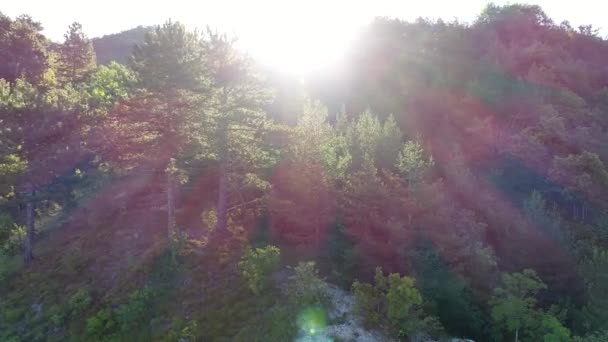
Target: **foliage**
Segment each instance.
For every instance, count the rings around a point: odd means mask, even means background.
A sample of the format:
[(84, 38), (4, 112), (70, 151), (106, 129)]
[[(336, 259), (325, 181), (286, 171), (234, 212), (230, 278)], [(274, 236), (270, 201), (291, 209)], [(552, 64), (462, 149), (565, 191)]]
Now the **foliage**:
[(608, 300), (605, 295), (608, 288), (608, 273), (606, 273), (608, 269), (608, 252), (597, 249), (593, 249), (591, 255), (583, 260), (581, 269), (587, 282), (587, 291), (589, 299), (586, 305), (582, 310), (586, 327), (588, 331), (596, 331), (608, 329)]
[(289, 300), (301, 307), (305, 306), (326, 304), (327, 300), (326, 293), (326, 284), (320, 277), (315, 262), (310, 261), (308, 262), (300, 262), (294, 268), (293, 266), (294, 275), (290, 277), (287, 289)]
[(494, 290), (494, 295), (491, 301), (492, 305), (492, 317), (496, 324), (496, 328), (506, 330), (517, 337), (524, 336), (525, 340), (566, 341), (570, 341), (570, 333), (569, 329), (565, 328), (557, 318), (549, 313), (544, 313), (536, 307), (536, 296), (540, 290), (546, 289), (546, 285), (540, 279), (533, 270), (527, 269), (519, 273), (503, 274), (502, 281), (502, 286)]
[(183, 321), (179, 321), (173, 322), (173, 326), (171, 330), (163, 337), (162, 341), (168, 341), (166, 342), (175, 341), (183, 341), (181, 340), (190, 341), (196, 341), (198, 337), (198, 333), (197, 333), (199, 329), (197, 321)]
[(90, 41), (82, 31), (82, 25), (77, 22), (73, 22), (69, 27), (68, 31), (65, 35), (65, 42), (59, 47), (60, 57), (59, 72), (61, 77), (67, 81), (72, 82), (80, 81), (90, 73), (92, 72), (96, 65), (95, 54), (93, 47)]
[(83, 313), (87, 309), (88, 309), (91, 304), (92, 300), (88, 292), (84, 289), (79, 289), (76, 293), (69, 298), (68, 305), (68, 309), (71, 316), (74, 317), (79, 315)]
[(406, 176), (409, 186), (412, 186), (418, 182), (425, 171), (434, 164), (432, 157), (425, 161), (424, 151), (419, 142), (411, 141), (407, 141), (403, 146), (402, 150), (399, 152), (397, 160), (397, 168), (402, 174)]
[(142, 326), (146, 321), (151, 318), (151, 305), (155, 294), (152, 289), (144, 287), (133, 292), (129, 297), (126, 303), (120, 306), (115, 312), (117, 324), (122, 332), (127, 332)]
[(588, 335), (584, 337), (575, 337), (573, 341), (578, 342), (602, 342), (608, 340), (608, 332), (604, 331), (600, 332)]
[(434, 318), (425, 316), (422, 311), (422, 297), (415, 285), (415, 279), (406, 276), (402, 277), (395, 272), (385, 277), (379, 266), (375, 272), (374, 284), (362, 283), (355, 281), (351, 287), (356, 300), (356, 310), (368, 324), (373, 326), (388, 325), (398, 336), (406, 337), (422, 331), (437, 333), (436, 329), (438, 324)]
[(275, 305), (262, 313), (259, 317), (254, 318), (252, 322), (243, 327), (234, 337), (233, 341), (244, 341), (261, 342), (270, 340), (283, 341), (294, 340), (298, 329), (297, 328), (294, 310), (290, 305)]
[(490, 324), (488, 315), (483, 310), (483, 301), (475, 297), (472, 288), (462, 276), (450, 269), (440, 257), (435, 248), (426, 244), (424, 244), (417, 249), (418, 254), (414, 256), (417, 283), (424, 300), (430, 308), (430, 313), (438, 318), (448, 334), (455, 336), (467, 337), (476, 340), (486, 340), (490, 338), (486, 332)]
[(86, 333), (91, 339), (96, 340), (103, 340), (107, 336), (111, 336), (116, 330), (118, 326), (112, 311), (110, 308), (105, 308), (100, 310), (94, 315), (86, 320)]
[(42, 34), (42, 24), (33, 20), (29, 15), (21, 15), (13, 20), (0, 12), (0, 55), (3, 61), (0, 71), (0, 78), (12, 82), (24, 75), (28, 80), (35, 81), (40, 79), (48, 66), (47, 48), (45, 42), (45, 38)]
[(274, 246), (267, 246), (263, 248), (246, 248), (238, 265), (241, 274), (245, 279), (249, 287), (254, 294), (258, 294), (266, 288), (270, 280), (270, 276), (276, 269), (280, 260), (280, 249)]
[[(70, 24), (63, 43), (54, 43), (42, 34), (42, 25), (27, 15), (11, 18), (0, 13), (0, 290), (0, 340), (203, 340), (282, 341), (297, 338), (299, 306), (311, 306), (302, 316), (314, 323), (325, 303), (322, 276), (348, 284), (371, 273), (377, 265), (390, 272), (388, 276), (379, 271), (373, 284), (354, 282), (357, 309), (368, 324), (405, 338), (422, 331), (441, 336), (441, 324), (450, 335), (486, 340), (568, 341), (571, 331), (592, 341), (605, 339), (607, 304), (608, 192), (608, 75), (605, 71), (608, 43), (593, 27), (554, 23), (538, 5), (488, 5), (472, 23), (376, 18), (354, 40), (339, 72), (312, 74), (306, 83), (261, 66), (246, 55), (234, 38), (210, 29), (200, 33), (176, 21), (90, 40), (79, 23)], [(287, 302), (268, 281), (279, 264), (279, 246), (289, 261), (318, 260), (297, 265), (287, 286), (291, 300)], [(271, 233), (263, 241), (278, 245), (245, 250), (239, 263), (237, 252), (251, 242), (255, 224)], [(128, 296), (126, 284), (147, 285)], [(14, 256), (23, 249), (27, 269)]]
[(18, 226), (9, 215), (0, 215), (0, 253), (7, 255), (13, 255), (17, 253), (21, 248), (25, 235), (25, 231), (24, 227)]
[(13, 257), (9, 256), (2, 252), (0, 252), (0, 289), (4, 288), (11, 276), (17, 272), (18, 268)]

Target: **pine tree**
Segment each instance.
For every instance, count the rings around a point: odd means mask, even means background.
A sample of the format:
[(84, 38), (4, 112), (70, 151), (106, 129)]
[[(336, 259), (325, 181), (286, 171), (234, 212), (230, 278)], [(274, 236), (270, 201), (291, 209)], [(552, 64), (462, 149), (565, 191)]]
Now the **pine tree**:
[(253, 69), (250, 59), (235, 48), (235, 40), (221, 34), (208, 30), (204, 45), (210, 85), (210, 90), (206, 97), (202, 130), (207, 145), (206, 154), (209, 159), (216, 162), (219, 172), (217, 206), (218, 218), (214, 233), (221, 237), (227, 233), (231, 196), (234, 178), (248, 170), (253, 171), (269, 162), (270, 153), (264, 137), (272, 128), (266, 116), (265, 109), (269, 102), (271, 95)]
[(59, 46), (60, 58), (59, 71), (61, 79), (68, 82), (77, 82), (81, 81), (93, 71), (96, 65), (96, 59), (94, 50), (91, 42), (87, 37), (82, 30), (82, 24), (75, 22), (69, 26), (68, 32), (64, 35), (65, 39), (63, 43)]
[[(103, 128), (100, 137), (103, 156), (124, 169), (158, 176), (164, 174), (166, 178), (168, 236), (172, 238), (175, 232), (175, 215), (177, 176), (182, 173), (180, 169), (186, 152), (192, 150), (191, 147), (200, 143), (203, 105), (201, 94), (205, 88), (206, 81), (204, 53), (199, 34), (188, 31), (182, 23), (169, 21), (146, 34), (144, 43), (135, 47), (131, 63), (139, 81), (134, 87), (129, 96), (120, 101), (104, 118)], [(115, 76), (126, 75), (123, 71), (116, 70)]]

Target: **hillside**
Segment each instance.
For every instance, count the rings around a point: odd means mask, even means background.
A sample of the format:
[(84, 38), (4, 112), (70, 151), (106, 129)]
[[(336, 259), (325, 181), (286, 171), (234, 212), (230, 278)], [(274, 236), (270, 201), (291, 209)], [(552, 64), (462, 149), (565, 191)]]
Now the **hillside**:
[(143, 42), (146, 32), (150, 31), (150, 28), (139, 26), (132, 29), (113, 34), (105, 35), (101, 37), (91, 39), (97, 58), (97, 62), (100, 64), (106, 65), (113, 61), (125, 64), (131, 55), (134, 46)]
[(554, 22), (539, 6), (488, 4), (472, 23), (376, 18), (351, 42), (342, 65), (300, 80), (260, 66), (221, 32), (202, 35), (173, 20), (151, 28), (140, 28), (89, 40), (78, 23), (70, 26), (64, 43), (49, 46), (40, 26), (29, 18), (0, 17), (0, 156), (0, 341), (420, 341), (608, 342), (608, 98), (608, 42), (591, 27)]

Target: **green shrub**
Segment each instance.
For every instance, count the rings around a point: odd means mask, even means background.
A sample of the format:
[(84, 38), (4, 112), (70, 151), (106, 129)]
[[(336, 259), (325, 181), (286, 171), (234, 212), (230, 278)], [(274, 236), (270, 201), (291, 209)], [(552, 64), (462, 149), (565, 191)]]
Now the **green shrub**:
[(68, 302), (68, 308), (70, 316), (76, 316), (82, 313), (87, 309), (88, 309), (91, 303), (91, 298), (87, 290), (83, 289), (79, 289), (75, 294), (71, 296)]
[(111, 309), (109, 308), (105, 308), (100, 310), (93, 316), (86, 320), (86, 333), (91, 339), (96, 340), (102, 340), (104, 337), (112, 335), (116, 330), (117, 326), (117, 322)]
[(21, 248), (24, 239), (26, 234), (25, 228), (16, 224), (11, 216), (6, 214), (0, 214), (0, 253), (4, 253), (8, 255), (13, 255), (17, 253)]
[(16, 272), (18, 268), (17, 264), (14, 259), (14, 258), (0, 251), (0, 288), (7, 284), (10, 277)]
[(49, 309), (48, 314), (48, 319), (52, 326), (57, 327), (62, 327), (65, 322), (67, 317), (65, 309), (62, 306), (58, 305), (54, 305)]
[(177, 320), (173, 322), (173, 328), (164, 336), (162, 340), (168, 342), (179, 341), (183, 341), (194, 342), (199, 338), (198, 333), (198, 323), (195, 321), (187, 321)]
[(249, 288), (256, 294), (259, 294), (267, 285), (270, 274), (277, 268), (280, 258), (280, 249), (274, 246), (267, 246), (263, 248), (247, 248), (244, 252), (240, 262), (238, 264), (241, 274), (245, 279)]
[(116, 319), (121, 331), (127, 332), (140, 326), (148, 319), (152, 316), (151, 307), (153, 301), (154, 295), (153, 291), (149, 288), (146, 287), (135, 291), (130, 295), (128, 301), (117, 309), (116, 314)]
[(255, 342), (278, 341), (294, 341), (298, 330), (295, 311), (291, 306), (278, 304), (264, 311), (262, 315), (254, 317), (244, 325), (232, 340), (236, 342)]
[(290, 300), (299, 305), (312, 305), (323, 304), (327, 302), (326, 293), (326, 283), (319, 277), (315, 262), (301, 262), (293, 268), (296, 273), (292, 276), (288, 285), (288, 294)]
[[(142, 331), (141, 327), (151, 318), (152, 314), (151, 308), (154, 297), (154, 292), (150, 289), (146, 287), (135, 291), (130, 295), (126, 303), (121, 305), (118, 309), (114, 310), (107, 308), (102, 309), (86, 321), (86, 333), (88, 337), (94, 340), (116, 340), (117, 337), (129, 335), (132, 339), (133, 335), (142, 336)], [(80, 308), (86, 297), (78, 293), (78, 296), (72, 296), (75, 300), (70, 302), (70, 307)]]

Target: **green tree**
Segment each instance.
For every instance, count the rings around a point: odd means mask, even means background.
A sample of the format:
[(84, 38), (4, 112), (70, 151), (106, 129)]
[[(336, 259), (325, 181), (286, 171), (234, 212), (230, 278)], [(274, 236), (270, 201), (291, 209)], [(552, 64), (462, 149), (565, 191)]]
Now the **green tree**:
[(4, 15), (0, 11), (0, 61), (0, 79), (4, 79), (11, 83), (22, 77), (31, 82), (35, 83), (41, 80), (49, 64), (46, 39), (42, 34), (42, 25), (38, 22), (34, 21), (30, 16), (24, 15), (18, 17), (14, 20)]
[(415, 141), (407, 141), (399, 152), (396, 165), (398, 170), (406, 177), (409, 187), (412, 187), (419, 182), (425, 171), (434, 165), (433, 157), (425, 158), (424, 150), (419, 142)]
[(24, 242), (24, 258), (28, 263), (32, 258), (32, 242), (35, 229), (35, 204), (49, 195), (48, 191), (60, 175), (72, 172), (76, 164), (81, 160), (83, 151), (80, 143), (81, 111), (81, 93), (70, 86), (62, 87), (37, 87), (19, 78), (12, 84), (0, 79), (0, 111), (8, 114), (3, 121), (4, 129), (0, 131), (2, 155), (8, 156), (21, 165), (21, 170), (15, 180), (15, 191), (19, 193), (20, 202), (25, 205), (25, 218), (26, 236)]
[(291, 243), (313, 247), (319, 247), (331, 222), (335, 210), (334, 187), (337, 177), (345, 171), (346, 157), (341, 156), (338, 148), (333, 146), (336, 142), (336, 133), (332, 126), (327, 122), (327, 110), (319, 103), (310, 101), (305, 104), (303, 113), (294, 129), (290, 131), (289, 142), (285, 149), (283, 160), (274, 171), (269, 206), (273, 231), (283, 240)]
[[(166, 175), (167, 214), (169, 238), (173, 238), (175, 231), (175, 190), (181, 166), (186, 154), (191, 158), (193, 146), (200, 146), (202, 100), (201, 93), (205, 86), (206, 78), (204, 53), (201, 38), (196, 32), (189, 32), (181, 23), (168, 21), (147, 34), (143, 43), (135, 48), (131, 65), (138, 78), (137, 89), (126, 99), (120, 102), (104, 119), (104, 131), (101, 138), (108, 141), (102, 145), (113, 147), (105, 151), (104, 155), (123, 167), (149, 173)], [(128, 73), (114, 65), (113, 70), (102, 69), (114, 77), (120, 77), (122, 84), (129, 79)], [(114, 90), (106, 88), (114, 86), (111, 81), (92, 93), (99, 98)], [(97, 78), (105, 75), (97, 73), (94, 77), (93, 81), (104, 82), (108, 80)]]
[(270, 276), (276, 269), (280, 260), (280, 249), (274, 246), (267, 246), (263, 248), (246, 248), (238, 265), (238, 266), (242, 276), (244, 277), (249, 287), (255, 295), (259, 295), (267, 286), (270, 279)]
[(490, 303), (492, 307), (491, 312), (492, 318), (500, 330), (504, 330), (514, 335), (514, 340), (519, 342), (520, 331), (533, 327), (537, 318), (536, 303), (536, 296), (539, 291), (547, 287), (532, 269), (527, 269), (520, 273), (503, 274), (501, 287), (496, 288)]
[(203, 44), (209, 82), (209, 90), (204, 107), (204, 118), (201, 129), (204, 136), (205, 148), (203, 154), (218, 165), (219, 175), (217, 195), (217, 222), (214, 233), (217, 237), (227, 234), (229, 210), (233, 208), (231, 194), (234, 184), (234, 180), (245, 173), (254, 174), (256, 170), (270, 162), (270, 152), (264, 138), (271, 129), (270, 121), (266, 117), (265, 108), (270, 101), (271, 95), (253, 68), (251, 60), (235, 48), (235, 40), (209, 29)]
[(588, 298), (587, 303), (582, 311), (585, 327), (589, 331), (608, 330), (608, 299), (605, 294), (608, 289), (608, 251), (595, 247), (592, 251), (591, 255), (585, 258), (582, 262), (580, 269), (586, 281)]
[(96, 62), (95, 52), (91, 42), (87, 37), (82, 30), (82, 24), (75, 22), (69, 26), (68, 32), (64, 35), (65, 39), (59, 48), (60, 55), (59, 74), (61, 79), (70, 82), (79, 82), (92, 73), (95, 68)]
[(435, 318), (426, 317), (422, 311), (422, 297), (416, 286), (413, 278), (393, 273), (385, 277), (381, 269), (377, 267), (375, 273), (374, 284), (362, 283), (355, 281), (351, 287), (356, 301), (356, 310), (368, 324), (375, 326), (386, 324), (391, 328), (401, 337), (410, 336), (415, 333), (425, 330), (430, 333), (437, 331), (431, 331), (436, 324)]

